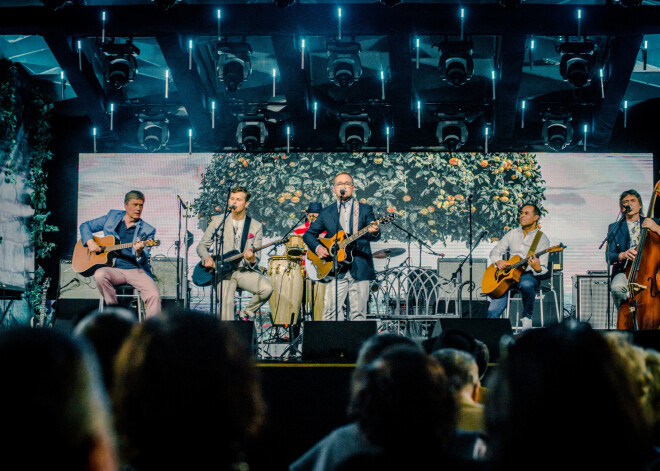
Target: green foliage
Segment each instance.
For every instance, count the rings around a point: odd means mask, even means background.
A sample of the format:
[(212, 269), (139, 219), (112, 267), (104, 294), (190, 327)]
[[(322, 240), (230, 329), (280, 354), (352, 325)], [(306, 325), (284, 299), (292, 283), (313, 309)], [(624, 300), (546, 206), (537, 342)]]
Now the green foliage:
[[(409, 230), (428, 242), (466, 241), (468, 236), (469, 210), (473, 213), (473, 231), (478, 233), (486, 228), (495, 240), (517, 224), (517, 217), (521, 203), (530, 201), (543, 209), (544, 183), (535, 155), (522, 153), (501, 154), (437, 153), (380, 153), (216, 154), (202, 177), (199, 197), (194, 202), (195, 211), (202, 216), (215, 214), (215, 206), (224, 207), (227, 196), (227, 180), (246, 187), (251, 191), (250, 214), (265, 223), (264, 236), (277, 237), (287, 232), (310, 202), (320, 201), (326, 207), (333, 199), (330, 182), (337, 173), (346, 171), (353, 176), (358, 200), (372, 204), (377, 218), (387, 213), (397, 213), (399, 225), (405, 224)], [(402, 238), (404, 234), (390, 227), (385, 230), (385, 237)], [(470, 193), (473, 197), (471, 206), (467, 203)]]
[(45, 240), (45, 234), (59, 230), (57, 227), (46, 222), (51, 212), (47, 209), (47, 173), (45, 169), (46, 163), (53, 158), (48, 146), (51, 140), (50, 123), (52, 104), (37, 88), (21, 85), (22, 76), (15, 65), (2, 62), (0, 69), (0, 141), (5, 143), (5, 147), (0, 149), (0, 165), (5, 171), (5, 184), (15, 183), (16, 164), (12, 161), (14, 155), (19, 155), (18, 129), (22, 126), (25, 131), (26, 148), (21, 150), (30, 156), (28, 171), (28, 186), (32, 191), (28, 194), (30, 205), (34, 210), (34, 214), (29, 224), (30, 234), (34, 247), (37, 265), (34, 275), (27, 289), (27, 300), (33, 308), (41, 303), (41, 283), (44, 276), (44, 269), (38, 265), (39, 260), (48, 257), (56, 245)]

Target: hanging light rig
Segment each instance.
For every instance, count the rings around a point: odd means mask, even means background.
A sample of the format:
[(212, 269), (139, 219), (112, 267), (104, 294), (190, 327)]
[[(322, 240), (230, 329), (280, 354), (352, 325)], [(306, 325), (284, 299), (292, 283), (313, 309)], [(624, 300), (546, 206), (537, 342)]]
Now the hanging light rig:
[(304, 70), (305, 68), (305, 40), (306, 39), (302, 38), (301, 43), (301, 70)]
[(623, 110), (624, 108), (624, 123), (623, 125), (624, 129), (627, 128), (627, 115), (628, 103), (627, 99), (624, 103)]
[(522, 100), (521, 105), (521, 129), (524, 129), (525, 125), (525, 115), (526, 101), (524, 100)]
[(93, 133), (93, 145), (94, 153), (97, 153), (97, 129), (95, 126), (93, 129), (92, 135)]
[(213, 101), (211, 103), (211, 124), (213, 130), (215, 127), (215, 113), (216, 103), (217, 102)]
[(421, 127), (421, 102), (419, 99), (417, 102), (417, 119), (418, 129), (422, 128)]
[(587, 150), (587, 140), (588, 126), (585, 124), (583, 128), (584, 137), (583, 140), (583, 151), (586, 152)]
[(416, 69), (419, 69), (420, 59), (420, 39), (418, 38), (416, 38)]
[(484, 142), (485, 154), (488, 154), (488, 145), (489, 131), (489, 127), (487, 126), (485, 127)]

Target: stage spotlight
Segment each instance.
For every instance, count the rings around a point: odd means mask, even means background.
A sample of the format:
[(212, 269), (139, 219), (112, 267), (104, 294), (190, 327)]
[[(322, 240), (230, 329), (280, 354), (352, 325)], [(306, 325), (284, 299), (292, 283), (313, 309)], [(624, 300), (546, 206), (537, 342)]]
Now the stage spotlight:
[(74, 0), (39, 0), (48, 10), (56, 11), (62, 8), (69, 6), (74, 5)]
[(342, 114), (341, 116), (344, 121), (341, 124), (339, 132), (339, 137), (342, 144), (351, 152), (359, 152), (365, 144), (369, 142), (371, 135), (371, 131), (368, 122), (368, 116), (365, 112), (364, 114), (352, 115)]
[(634, 7), (638, 6), (642, 4), (642, 0), (618, 0), (618, 2), (615, 0), (615, 3), (620, 3), (622, 6), (627, 7)]
[(328, 54), (327, 71), (330, 81), (342, 88), (346, 88), (358, 81), (362, 74), (362, 68), (359, 56), (361, 49), (360, 43), (354, 42), (349, 42), (333, 41), (328, 44), (327, 50)]
[(141, 146), (145, 148), (149, 152), (155, 152), (167, 145), (170, 135), (168, 124), (168, 120), (165, 118), (158, 120), (149, 118), (145, 116), (146, 117), (139, 117), (140, 125), (138, 129), (138, 140)]
[(125, 43), (116, 43), (112, 39), (110, 42), (102, 43), (99, 47), (99, 54), (103, 63), (104, 80), (115, 88), (120, 89), (134, 80), (138, 68), (137, 63), (137, 58), (140, 53), (139, 49), (129, 40)]
[(468, 137), (468, 131), (464, 117), (452, 116), (439, 116), (439, 121), (436, 130), (436, 136), (440, 145), (449, 151), (456, 151), (464, 145)]
[(236, 92), (240, 85), (249, 78), (252, 68), (250, 57), (252, 52), (251, 46), (247, 42), (235, 43), (220, 41), (217, 47), (218, 59), (216, 69), (218, 80), (225, 83), (227, 90), (231, 92)]
[(590, 83), (594, 70), (596, 51), (596, 44), (592, 41), (577, 41), (575, 42), (565, 42), (559, 46), (559, 51), (561, 56), (560, 65), (560, 73), (563, 78), (577, 88), (584, 87)]
[(379, 0), (381, 1), (379, 2), (388, 7), (392, 7), (397, 5), (401, 3), (401, 0)]
[(555, 151), (560, 151), (567, 147), (572, 142), (573, 134), (572, 117), (567, 113), (560, 113), (546, 112), (542, 119), (543, 123), (542, 132), (542, 136), (545, 144)]
[(178, 3), (178, 0), (152, 0), (156, 5), (160, 7), (164, 10), (167, 10), (177, 3)]
[(236, 139), (238, 144), (247, 152), (253, 152), (263, 145), (267, 139), (268, 133), (265, 123), (265, 119), (263, 115), (258, 115), (256, 116), (240, 116), (241, 120), (238, 125), (236, 133)]
[(294, 0), (273, 0), (275, 5), (278, 7), (283, 8), (285, 8), (291, 5), (296, 1)]
[(472, 57), (472, 44), (468, 41), (446, 41), (437, 45), (442, 53), (439, 62), (439, 69), (443, 79), (456, 87), (460, 87), (472, 78), (474, 70), (474, 65)]

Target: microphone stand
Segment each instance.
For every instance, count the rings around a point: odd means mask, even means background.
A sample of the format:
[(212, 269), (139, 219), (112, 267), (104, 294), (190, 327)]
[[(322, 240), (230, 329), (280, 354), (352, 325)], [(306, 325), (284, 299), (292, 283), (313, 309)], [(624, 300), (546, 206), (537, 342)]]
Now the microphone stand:
[(473, 278), (473, 258), (472, 254), (473, 252), (472, 241), (473, 233), (472, 212), (471, 210), (472, 206), (472, 202), (473, 194), (470, 194), (467, 199), (466, 202), (468, 206), (469, 223), (469, 227), (468, 244), (470, 248), (469, 255), (469, 317), (472, 318), (472, 310), (474, 285)]
[(471, 259), (473, 250), (477, 247), (483, 238), (487, 233), (487, 231), (483, 231), (474, 245), (475, 246), (471, 246), (468, 256), (463, 259), (459, 265), (456, 270), (452, 275), (451, 280), (455, 280), (458, 275), (459, 282), (459, 288), (457, 296), (457, 311), (462, 318), (462, 293), (463, 285), (469, 284), (470, 298), (469, 313), (469, 317), (472, 318), (472, 292), (474, 289), (474, 284), (472, 280), (472, 275), (470, 272), (470, 280), (463, 282), (462, 279), (462, 268), (466, 261)]
[[(215, 257), (220, 257), (213, 272), (213, 287), (216, 288), (217, 284), (218, 269), (222, 270), (224, 267), (224, 234), (227, 217), (231, 213), (232, 209), (230, 209), (228, 204), (231, 193), (231, 181), (230, 181), (227, 188), (227, 198), (225, 206), (227, 209), (225, 210), (221, 224), (217, 227), (212, 236), (215, 246), (214, 253)], [(224, 276), (220, 276), (219, 287), (219, 293), (216, 293), (216, 299), (215, 303), (211, 299), (212, 305), (212, 315), (217, 315), (217, 311), (216, 304), (219, 305), (220, 311), (220, 318), (222, 318), (222, 313), (223, 301), (222, 297), (223, 293), (223, 282)], [(218, 243), (218, 232), (220, 229), (220, 240)], [(213, 288), (211, 291), (211, 296), (213, 296)]]
[[(409, 245), (410, 247), (410, 238), (414, 238), (418, 243), (420, 247), (420, 268), (421, 266), (421, 257), (422, 247), (426, 248), (428, 252), (429, 252), (433, 255), (443, 258), (446, 255), (443, 253), (437, 253), (427, 244), (419, 238), (407, 230), (400, 226), (394, 222), (391, 224), (396, 227), (408, 235)], [(410, 255), (410, 248), (408, 252)]]
[[(607, 318), (607, 329), (610, 329), (611, 315), (611, 275), (612, 263), (610, 262), (608, 254), (609, 250), (609, 246), (615, 234), (619, 229), (622, 223), (625, 219), (625, 212), (620, 212), (613, 226), (599, 246), (599, 251), (606, 243), (607, 277), (607, 291), (608, 299), (606, 320)], [(633, 318), (635, 330), (636, 330), (636, 319), (634, 316)]]
[[(339, 246), (338, 241), (338, 236), (339, 228), (341, 228), (341, 223), (340, 219), (341, 215), (341, 209), (343, 202), (343, 196), (346, 191), (342, 188), (340, 191), (341, 196), (340, 196), (338, 208), (337, 232), (335, 234), (335, 239), (333, 243), (333, 265), (335, 272), (335, 321), (338, 321), (338, 290), (339, 278), (338, 255)], [(348, 309), (346, 309), (345, 314), (344, 321), (347, 321), (349, 316)]]
[[(186, 212), (185, 216), (186, 218), (186, 232), (187, 230), (187, 216), (188, 207), (183, 201), (181, 197), (177, 195), (179, 201), (178, 214), (178, 239), (176, 243), (176, 275), (177, 289), (176, 302), (180, 305), (183, 297), (182, 292), (182, 282), (180, 274), (181, 266), (180, 268), (181, 235), (181, 225), (182, 213), (181, 209), (184, 208)], [(187, 238), (187, 232), (186, 235)]]

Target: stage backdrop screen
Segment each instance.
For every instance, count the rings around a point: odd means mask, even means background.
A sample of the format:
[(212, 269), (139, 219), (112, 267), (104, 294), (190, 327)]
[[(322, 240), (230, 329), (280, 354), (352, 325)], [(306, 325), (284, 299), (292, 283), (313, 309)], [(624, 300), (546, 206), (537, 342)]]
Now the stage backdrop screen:
[[(346, 170), (354, 176), (356, 198), (373, 205), (376, 217), (395, 213), (395, 223), (383, 228), (383, 240), (371, 245), (374, 251), (388, 247), (405, 248), (405, 254), (392, 259), (375, 260), (377, 271), (403, 264), (432, 268), (437, 267), (438, 253), (449, 259), (467, 256), (470, 234), (474, 243), (483, 232), (488, 233), (473, 251), (474, 258), (486, 258), (498, 238), (517, 223), (517, 215), (522, 202), (534, 202), (543, 209), (541, 227), (553, 244), (564, 243), (564, 283), (565, 305), (572, 304), (572, 276), (594, 270), (606, 270), (605, 247), (599, 248), (607, 233), (607, 228), (619, 215), (618, 199), (621, 192), (633, 188), (641, 194), (645, 212), (652, 192), (652, 154), (522, 153), (501, 154), (395, 153), (201, 154), (80, 154), (79, 179), (78, 223), (101, 216), (111, 209), (123, 209), (124, 194), (135, 188), (146, 195), (143, 219), (155, 226), (161, 245), (152, 251), (152, 257), (173, 260), (178, 256), (188, 261), (189, 273), (199, 260), (195, 250), (209, 217), (226, 207), (227, 181), (248, 187), (252, 194), (248, 211), (264, 223), (265, 242), (282, 236), (299, 221), (301, 213), (311, 201), (319, 201), (325, 206), (332, 202), (331, 183), (335, 173)], [(192, 287), (191, 307), (208, 307), (209, 290)], [(186, 229), (193, 235), (190, 247), (177, 246)], [(283, 247), (273, 252), (264, 251), (260, 264), (267, 268), (269, 256), (283, 253)]]

